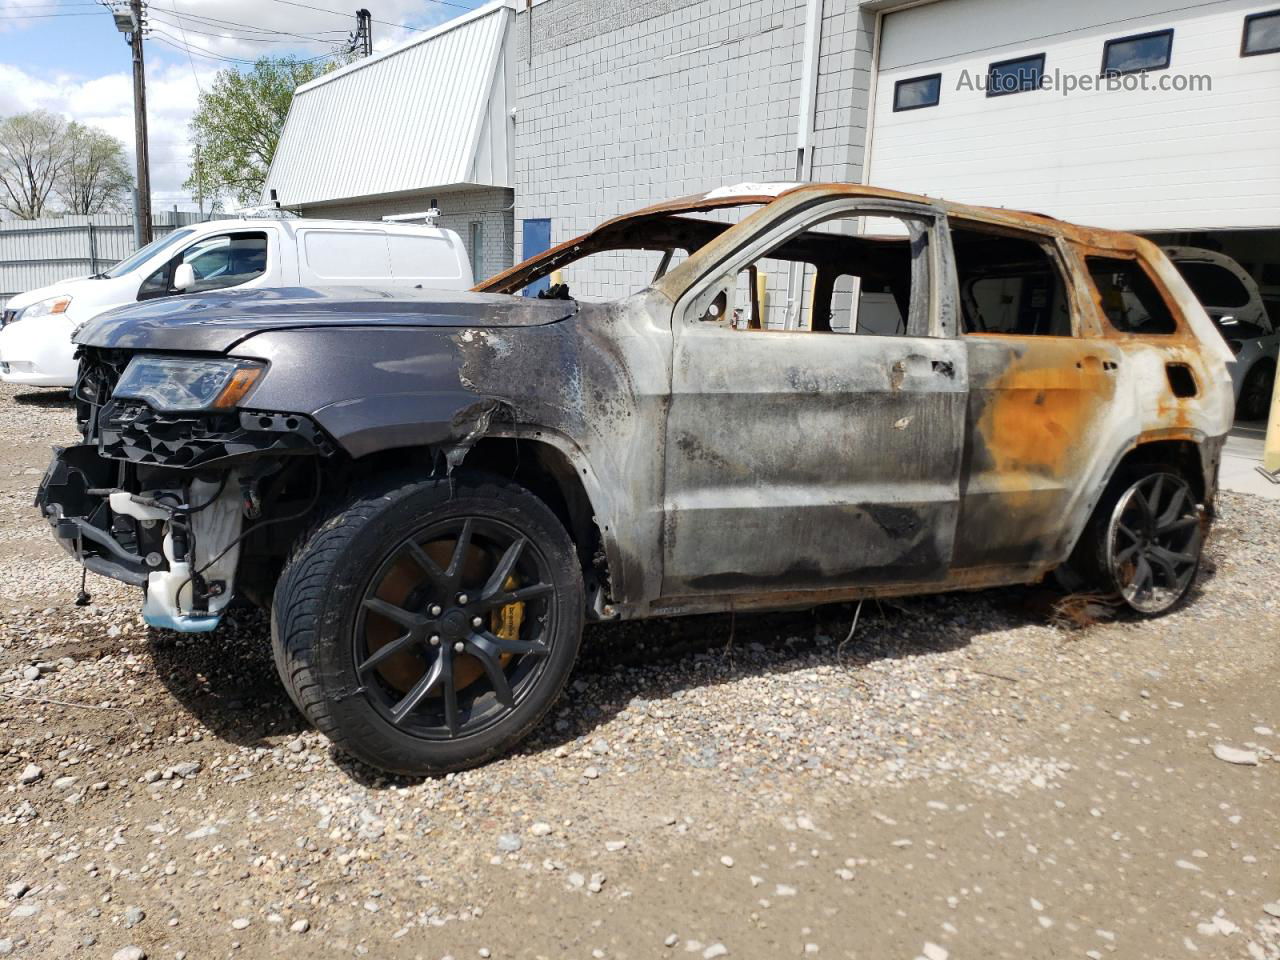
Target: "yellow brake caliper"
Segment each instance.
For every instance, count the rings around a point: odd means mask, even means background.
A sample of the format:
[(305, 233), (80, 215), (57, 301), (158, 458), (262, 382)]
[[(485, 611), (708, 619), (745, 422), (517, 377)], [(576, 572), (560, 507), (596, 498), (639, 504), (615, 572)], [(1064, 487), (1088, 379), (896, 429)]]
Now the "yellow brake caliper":
[[(525, 605), (523, 600), (503, 606), (491, 614), (491, 629), (496, 636), (505, 641), (514, 641), (518, 639), (524, 616)], [(517, 587), (518, 582), (514, 576), (510, 576), (504, 584), (504, 590), (511, 592)], [(502, 654), (501, 663), (505, 667), (511, 658), (512, 654)]]
[[(525, 603), (521, 601), (505, 605), (492, 612), (490, 616), (490, 631), (503, 641), (514, 641), (518, 639), (523, 622), (525, 609)], [(471, 684), (483, 674), (483, 668), (479, 661), (472, 656), (459, 657), (454, 668), (454, 688), (460, 690)], [(505, 669), (514, 656), (507, 652), (499, 655), (500, 666)], [(518, 581), (514, 576), (510, 576), (504, 584), (504, 590), (511, 591), (517, 587)]]

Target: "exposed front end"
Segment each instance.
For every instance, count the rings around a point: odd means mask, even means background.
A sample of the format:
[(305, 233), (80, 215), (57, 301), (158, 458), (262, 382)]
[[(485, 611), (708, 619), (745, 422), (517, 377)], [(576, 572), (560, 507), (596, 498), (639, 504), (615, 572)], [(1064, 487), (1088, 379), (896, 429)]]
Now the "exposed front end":
[[(274, 546), (269, 527), (284, 528), (295, 513), (299, 521), (316, 499), (322, 478), (321, 463), (334, 449), (322, 433), (306, 416), (243, 406), (264, 370), (261, 364), (222, 357), (164, 355), (84, 347), (75, 392), (82, 443), (57, 449), (35, 500), (60, 543), (89, 570), (144, 588), (143, 616), (149, 625), (187, 632), (213, 630), (232, 599), (246, 562), (268, 563)], [(265, 505), (271, 523), (260, 521)]]

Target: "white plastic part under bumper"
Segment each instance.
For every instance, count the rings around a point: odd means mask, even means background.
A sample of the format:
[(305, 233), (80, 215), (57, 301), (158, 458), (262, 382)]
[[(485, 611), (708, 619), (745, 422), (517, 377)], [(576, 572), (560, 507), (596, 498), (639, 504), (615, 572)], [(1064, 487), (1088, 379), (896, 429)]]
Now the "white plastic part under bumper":
[[(223, 483), (193, 479), (189, 486), (190, 503), (197, 507), (189, 515), (188, 551), (185, 560), (176, 560), (168, 510), (136, 501), (128, 492), (119, 491), (109, 494), (110, 509), (115, 513), (130, 516), (141, 522), (165, 523), (163, 550), (168, 569), (152, 571), (147, 578), (143, 617), (147, 625), (183, 632), (205, 632), (215, 629), (232, 597), (240, 550), (239, 542), (243, 516), (238, 473), (232, 471)], [(197, 572), (207, 584), (218, 585), (217, 593), (208, 597), (205, 611), (195, 611), (193, 580)], [(163, 501), (166, 491), (146, 491), (144, 499)]]

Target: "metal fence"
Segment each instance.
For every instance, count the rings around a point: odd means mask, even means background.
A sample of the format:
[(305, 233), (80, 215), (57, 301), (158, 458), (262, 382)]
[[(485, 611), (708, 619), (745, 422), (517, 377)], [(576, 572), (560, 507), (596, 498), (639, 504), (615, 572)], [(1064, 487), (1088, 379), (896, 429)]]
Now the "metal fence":
[[(133, 220), (131, 214), (98, 214), (44, 219), (0, 221), (0, 307), (17, 294), (68, 278), (98, 273), (130, 255), (135, 250)], [(158, 237), (180, 226), (200, 221), (200, 214), (158, 210), (153, 217), (153, 234)]]

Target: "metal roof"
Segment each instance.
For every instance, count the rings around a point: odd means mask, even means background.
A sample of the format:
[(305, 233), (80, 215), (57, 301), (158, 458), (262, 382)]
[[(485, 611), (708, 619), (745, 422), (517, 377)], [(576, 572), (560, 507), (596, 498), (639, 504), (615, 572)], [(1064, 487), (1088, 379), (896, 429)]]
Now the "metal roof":
[(514, 73), (507, 65), (507, 36), (514, 13), (510, 0), (496, 0), (382, 53), (357, 61), (297, 88), (264, 188), (264, 201), (273, 188), (281, 205), (290, 206), (365, 198), (464, 184), (512, 186), (509, 92)]

